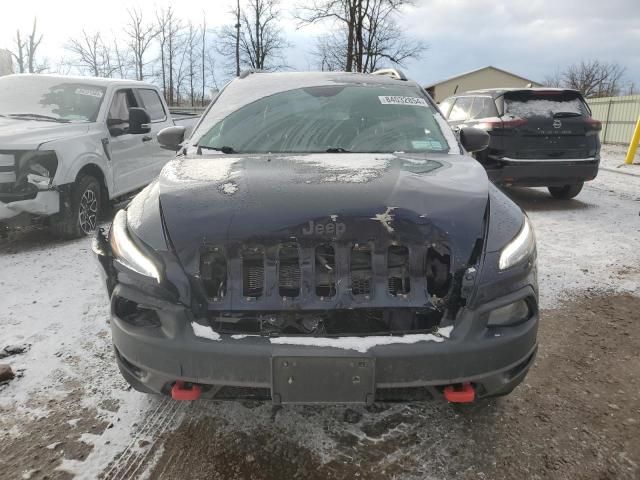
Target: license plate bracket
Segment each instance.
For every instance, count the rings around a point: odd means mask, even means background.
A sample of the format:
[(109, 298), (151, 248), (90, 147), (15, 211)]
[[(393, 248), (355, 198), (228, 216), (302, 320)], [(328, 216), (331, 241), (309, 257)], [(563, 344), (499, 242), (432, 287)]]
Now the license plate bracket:
[(275, 404), (370, 404), (374, 402), (375, 384), (375, 359), (371, 357), (324, 357), (278, 356), (272, 358), (272, 398)]

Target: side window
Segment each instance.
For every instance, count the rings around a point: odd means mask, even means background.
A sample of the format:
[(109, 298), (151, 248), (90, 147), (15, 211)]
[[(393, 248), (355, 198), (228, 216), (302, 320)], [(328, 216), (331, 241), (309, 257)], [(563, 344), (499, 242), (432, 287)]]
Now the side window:
[(141, 102), (142, 106), (148, 113), (152, 122), (158, 121), (162, 121), (166, 119), (166, 114), (161, 100), (157, 92), (152, 89), (138, 89), (136, 92)]
[(129, 88), (124, 90), (119, 90), (115, 93), (110, 106), (107, 123), (109, 127), (117, 127), (124, 131), (128, 127), (129, 109), (137, 106), (133, 93)]
[(454, 99), (448, 98), (439, 104), (439, 107), (445, 118), (448, 118), (449, 111), (452, 103)]
[(475, 119), (491, 117), (496, 116), (495, 105), (492, 98), (488, 97), (475, 97), (474, 101), (469, 114), (469, 119)]
[(471, 97), (461, 97), (456, 100), (453, 106), (449, 115), (449, 121), (463, 121), (467, 119), (468, 113), (472, 104), (473, 98)]

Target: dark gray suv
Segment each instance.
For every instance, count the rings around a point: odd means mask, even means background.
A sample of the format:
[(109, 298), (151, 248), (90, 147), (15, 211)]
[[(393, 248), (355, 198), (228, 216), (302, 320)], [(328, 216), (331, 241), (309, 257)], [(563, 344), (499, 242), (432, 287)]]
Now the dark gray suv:
[(245, 398), (265, 398), (277, 403), (368, 403), (378, 400), (408, 400), (441, 396), (452, 402), (470, 402), (476, 398), (507, 394), (522, 381), (533, 362), (537, 348), (538, 300), (535, 235), (525, 213), (489, 181), (483, 168), (466, 153), (485, 149), (489, 135), (475, 128), (461, 129), (459, 142), (429, 96), (416, 82), (380, 75), (325, 73), (254, 73), (232, 80), (209, 107), (188, 140), (182, 127), (168, 127), (157, 136), (165, 147), (180, 147), (180, 157), (166, 165), (159, 177), (116, 216), (107, 236), (102, 230), (93, 244), (106, 277), (112, 312), (111, 327), (117, 362), (125, 378), (139, 391), (168, 394), (177, 400)]
[(598, 173), (600, 143), (598, 135), (602, 124), (591, 117), (591, 111), (581, 94), (576, 90), (543, 88), (513, 89), (500, 88), (470, 91), (447, 98), (439, 106), (453, 128), (473, 127), (485, 130), (490, 134), (489, 148), (476, 154), (476, 158), (484, 165), (491, 180), (499, 184), (521, 186), (546, 186), (553, 197), (563, 199), (573, 198), (580, 192), (585, 181), (593, 180)]

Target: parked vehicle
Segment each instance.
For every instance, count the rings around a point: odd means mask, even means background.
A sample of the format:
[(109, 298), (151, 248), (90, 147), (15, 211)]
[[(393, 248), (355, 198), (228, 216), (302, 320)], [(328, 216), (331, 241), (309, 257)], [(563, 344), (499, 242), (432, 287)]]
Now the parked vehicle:
[(158, 141), (170, 148), (180, 147), (180, 157), (166, 165), (157, 179), (116, 215), (108, 234), (100, 229), (94, 244), (105, 277), (112, 308), (111, 327), (117, 362), (124, 377), (136, 390), (172, 395), (174, 399), (268, 398), (277, 403), (367, 403), (377, 400), (407, 400), (442, 395), (451, 402), (469, 402), (478, 397), (507, 394), (524, 379), (537, 349), (538, 303), (535, 238), (526, 214), (490, 182), (483, 168), (463, 151), (480, 151), (488, 144), (488, 134), (477, 128), (461, 128), (459, 142), (431, 99), (420, 86), (398, 74), (322, 73), (252, 73), (233, 80), (223, 89), (186, 142), (181, 126), (160, 131)]
[(546, 186), (553, 197), (561, 199), (573, 198), (580, 192), (585, 181), (593, 180), (598, 172), (600, 147), (599, 134), (601, 123), (591, 117), (589, 106), (578, 91), (566, 89), (530, 88), (526, 89), (489, 89), (472, 91), (449, 97), (440, 104), (440, 108), (454, 129), (470, 126), (488, 131), (491, 138), (488, 149), (475, 156), (485, 166), (491, 180), (500, 184), (522, 186)]
[(41, 75), (11, 75), (0, 78), (0, 222), (6, 224), (30, 223), (36, 218), (44, 218), (52, 230), (65, 237), (75, 237), (92, 232), (95, 228), (101, 211), (108, 202), (146, 186), (159, 172), (162, 166), (176, 154), (161, 148), (155, 138), (160, 129), (175, 124), (157, 87), (143, 82), (85, 77)]

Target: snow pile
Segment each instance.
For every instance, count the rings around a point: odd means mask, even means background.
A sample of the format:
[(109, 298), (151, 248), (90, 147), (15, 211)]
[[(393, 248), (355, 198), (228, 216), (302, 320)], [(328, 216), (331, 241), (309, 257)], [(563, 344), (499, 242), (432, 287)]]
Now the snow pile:
[(217, 156), (212, 158), (192, 159), (174, 159), (166, 164), (161, 173), (163, 177), (173, 182), (219, 182), (224, 181), (230, 178), (235, 164), (239, 162), (239, 158), (222, 158)]
[(354, 350), (365, 354), (369, 349), (379, 346), (397, 344), (413, 344), (424, 341), (429, 342), (435, 342), (439, 343), (450, 337), (453, 326), (439, 328), (436, 334), (417, 334), (397, 336), (381, 336), (328, 338), (324, 337), (279, 337), (270, 339), (271, 344), (284, 345), (293, 345), (317, 347), (329, 347), (350, 350)]
[(353, 153), (332, 154), (314, 154), (302, 156), (287, 157), (288, 160), (292, 160), (300, 163), (313, 165), (326, 176), (321, 180), (324, 182), (355, 183), (365, 183), (380, 177), (385, 170), (389, 167), (391, 161), (398, 157), (391, 154), (381, 154), (377, 155)]
[(220, 184), (220, 189), (223, 193), (228, 195), (232, 195), (237, 192), (239, 188), (238, 185), (233, 182), (228, 182), (221, 185)]
[(193, 332), (197, 337), (212, 340), (216, 340), (214, 341), (220, 340), (220, 335), (216, 332), (210, 328), (212, 327), (204, 326), (196, 322), (191, 322), (191, 327), (192, 325)]

